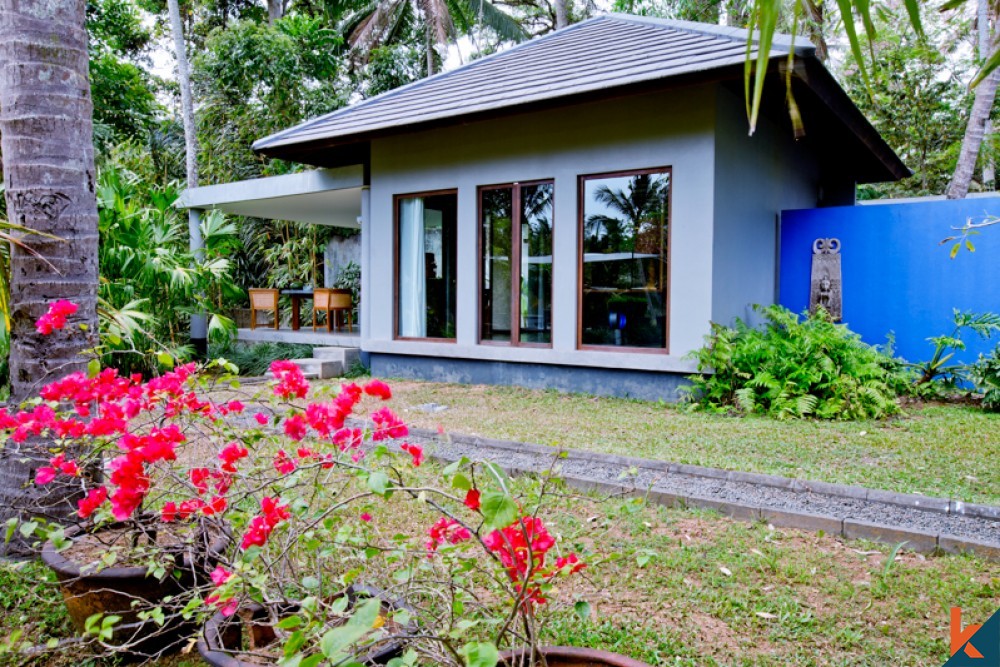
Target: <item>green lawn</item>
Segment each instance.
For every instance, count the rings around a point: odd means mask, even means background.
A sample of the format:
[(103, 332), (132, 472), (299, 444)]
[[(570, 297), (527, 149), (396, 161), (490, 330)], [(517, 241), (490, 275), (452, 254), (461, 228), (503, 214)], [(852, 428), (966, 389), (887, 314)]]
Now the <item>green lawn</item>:
[[(902, 492), (951, 497), (966, 501), (1000, 505), (1000, 416), (969, 406), (929, 406), (908, 408), (906, 416), (878, 422), (777, 421), (766, 418), (747, 418), (689, 413), (678, 407), (634, 400), (590, 397), (508, 387), (453, 385), (394, 380), (391, 384), (396, 395), (395, 405), (411, 424), (432, 428), (443, 426), (447, 431), (701, 465), (880, 488)], [(431, 413), (411, 409), (430, 402), (448, 406), (446, 411)]]
[[(546, 515), (548, 528), (564, 536), (564, 548), (578, 550), (590, 564), (584, 575), (562, 585), (563, 601), (588, 600), (594, 613), (584, 623), (565, 607), (555, 613), (546, 631), (546, 642), (613, 650), (656, 665), (941, 665), (948, 655), (948, 609), (961, 605), (967, 622), (982, 622), (1000, 606), (1000, 565), (965, 556), (933, 557), (901, 552), (890, 562), (891, 547), (728, 520), (709, 512), (650, 507), (637, 500), (625, 501), (570, 495), (555, 497)], [(18, 570), (0, 564), (0, 639), (21, 627), (40, 640), (67, 630), (59, 593), (50, 585), (36, 583), (46, 572), (37, 564)], [(50, 667), (87, 667), (103, 665), (77, 652), (33, 663)], [(202, 664), (195, 654), (160, 660), (155, 667), (195, 667)], [(425, 522), (418, 512), (403, 517), (397, 513), (390, 517), (374, 509), (376, 523)], [(31, 664), (0, 654), (0, 664)]]

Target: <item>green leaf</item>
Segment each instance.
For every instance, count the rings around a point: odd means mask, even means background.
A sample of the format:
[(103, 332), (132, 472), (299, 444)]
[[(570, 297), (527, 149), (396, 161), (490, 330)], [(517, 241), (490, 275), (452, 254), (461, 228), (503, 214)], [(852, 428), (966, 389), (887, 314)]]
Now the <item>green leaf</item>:
[(281, 629), (290, 630), (297, 628), (303, 623), (302, 618), (296, 615), (292, 615), (281, 619), (276, 626)]
[(368, 488), (375, 494), (385, 497), (390, 484), (388, 476), (384, 472), (376, 471), (370, 474), (367, 481)]
[(591, 615), (591, 606), (586, 600), (580, 600), (574, 603), (574, 611), (581, 621), (587, 622)]
[(472, 488), (472, 482), (467, 476), (461, 473), (456, 473), (452, 479), (452, 487), (458, 489), (467, 491)]
[(323, 655), (335, 663), (343, 660), (342, 652), (347, 648), (356, 643), (373, 628), (381, 610), (381, 602), (377, 599), (370, 599), (361, 605), (344, 625), (332, 629), (322, 636), (320, 644)]
[[(911, 25), (913, 26), (918, 37), (922, 39), (925, 37), (920, 16), (920, 12), (918, 0), (904, 0), (904, 4), (910, 19)], [(964, 2), (966, 0), (959, 0), (960, 2)]]
[(100, 360), (95, 358), (89, 361), (87, 367), (87, 374), (88, 378), (93, 378), (97, 376), (101, 371), (101, 364)]
[(172, 368), (174, 365), (174, 360), (173, 356), (166, 351), (157, 353), (156, 357), (159, 364), (166, 368)]
[(28, 521), (21, 524), (19, 528), (19, 532), (25, 537), (30, 537), (34, 535), (35, 531), (38, 527), (38, 523), (34, 521)]
[(511, 524), (518, 519), (518, 509), (516, 504), (513, 499), (508, 494), (493, 492), (488, 492), (481, 497), (481, 510), (488, 524), (496, 528), (502, 528)]
[(473, 642), (465, 645), (460, 651), (465, 659), (467, 667), (495, 667), (499, 661), (499, 653), (496, 647), (492, 643), (482, 642)]

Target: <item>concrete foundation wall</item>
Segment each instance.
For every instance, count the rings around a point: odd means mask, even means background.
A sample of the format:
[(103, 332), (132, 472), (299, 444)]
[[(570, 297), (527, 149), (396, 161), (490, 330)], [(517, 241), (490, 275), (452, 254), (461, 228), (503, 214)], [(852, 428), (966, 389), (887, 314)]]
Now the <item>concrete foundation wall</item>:
[(418, 379), (467, 384), (511, 385), (537, 389), (555, 389), (560, 391), (633, 398), (645, 400), (674, 402), (683, 397), (680, 388), (688, 384), (683, 374), (601, 369), (474, 360), (444, 360), (431, 357), (372, 353), (367, 357), (372, 373), (380, 377)]

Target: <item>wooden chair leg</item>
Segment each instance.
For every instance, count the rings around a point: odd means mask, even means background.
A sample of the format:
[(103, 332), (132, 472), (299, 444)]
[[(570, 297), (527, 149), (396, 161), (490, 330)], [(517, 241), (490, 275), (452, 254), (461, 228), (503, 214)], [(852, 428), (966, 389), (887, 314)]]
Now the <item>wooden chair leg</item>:
[(347, 314), (348, 330), (349, 333), (353, 333), (353, 314), (352, 310), (348, 310), (346, 314)]
[(277, 307), (275, 307), (274, 312), (274, 329), (279, 331), (280, 321), (279, 311)]
[(312, 328), (314, 332), (317, 330), (317, 310), (314, 306), (312, 316)]
[(252, 306), (251, 308), (251, 317), (250, 328), (251, 330), (255, 330), (256, 326), (256, 311)]
[(332, 319), (334, 316), (334, 311), (328, 310), (324, 312), (326, 312), (326, 325), (328, 334), (333, 331), (332, 326), (333, 322)]

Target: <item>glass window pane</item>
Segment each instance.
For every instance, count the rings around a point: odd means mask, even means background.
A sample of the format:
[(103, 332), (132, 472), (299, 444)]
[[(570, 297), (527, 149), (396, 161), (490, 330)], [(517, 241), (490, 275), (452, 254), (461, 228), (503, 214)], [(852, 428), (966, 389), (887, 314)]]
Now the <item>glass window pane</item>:
[(512, 297), (512, 249), (513, 187), (485, 189), (481, 191), (482, 241), (482, 257), (481, 340), (498, 341), (511, 341)]
[(399, 337), (453, 339), (455, 334), (456, 272), (456, 226), (457, 199), (455, 193), (431, 196), (402, 198), (398, 200), (397, 220), (398, 248), (398, 312), (397, 328)]
[(662, 172), (617, 176), (603, 176), (588, 178), (583, 181), (583, 247), (581, 340), (582, 344), (647, 348), (666, 348), (666, 338), (670, 172)]
[(534, 185), (522, 186), (520, 192), (521, 214), (520, 221), (521, 241), (520, 264), (520, 342), (551, 344), (551, 315), (552, 273), (553, 183), (543, 183)]

